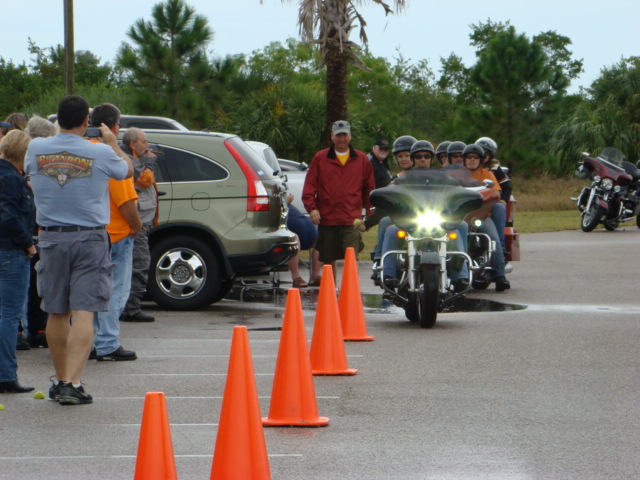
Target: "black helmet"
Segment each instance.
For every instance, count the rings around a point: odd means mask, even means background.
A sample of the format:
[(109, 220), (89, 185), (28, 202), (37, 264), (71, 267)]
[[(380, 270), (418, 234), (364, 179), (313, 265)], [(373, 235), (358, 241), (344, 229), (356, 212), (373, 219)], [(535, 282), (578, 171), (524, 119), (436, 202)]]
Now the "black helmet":
[(392, 148), (392, 153), (395, 154), (402, 151), (410, 151), (412, 146), (417, 140), (411, 136), (406, 135), (398, 138), (394, 141)]
[(442, 141), (437, 147), (435, 154), (438, 156), (443, 153), (447, 154), (447, 150), (448, 146), (453, 142), (449, 141)]
[[(492, 139), (488, 137), (480, 137), (475, 143), (476, 145), (480, 145), (483, 149), (489, 151), (491, 158), (494, 158), (497, 153), (498, 146), (496, 142)], [(484, 157), (484, 152), (483, 155)]]
[(472, 154), (477, 154), (480, 160), (479, 165), (478, 163), (478, 168), (482, 167), (483, 160), (484, 156), (484, 149), (480, 145), (474, 144), (470, 144), (464, 148), (463, 155), (463, 162), (466, 166), (467, 155)]
[(448, 146), (447, 151), (449, 157), (453, 154), (462, 154), (466, 146), (465, 142), (459, 141), (454, 141)]
[(416, 141), (411, 148), (410, 152), (413, 159), (414, 153), (421, 151), (426, 151), (430, 152), (432, 156), (436, 153), (435, 152), (433, 145), (428, 141), (424, 140), (419, 140), (421, 141)]

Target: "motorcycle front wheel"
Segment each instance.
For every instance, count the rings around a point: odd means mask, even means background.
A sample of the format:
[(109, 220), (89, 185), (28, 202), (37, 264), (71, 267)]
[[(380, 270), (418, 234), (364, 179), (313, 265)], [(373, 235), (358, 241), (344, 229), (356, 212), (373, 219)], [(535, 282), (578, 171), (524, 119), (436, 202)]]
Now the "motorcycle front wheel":
[(594, 201), (588, 211), (585, 211), (582, 217), (581, 226), (582, 231), (586, 232), (590, 232), (594, 230), (597, 226), (601, 217), (604, 213), (604, 209)]
[(431, 328), (435, 325), (439, 308), (440, 300), (440, 293), (439, 284), (440, 276), (437, 269), (422, 268), (422, 286), (419, 295), (419, 304), (420, 310), (419, 321), (421, 328)]
[(418, 294), (409, 292), (407, 296), (408, 300), (407, 306), (405, 308), (405, 315), (407, 319), (411, 322), (416, 322), (419, 320), (420, 312)]

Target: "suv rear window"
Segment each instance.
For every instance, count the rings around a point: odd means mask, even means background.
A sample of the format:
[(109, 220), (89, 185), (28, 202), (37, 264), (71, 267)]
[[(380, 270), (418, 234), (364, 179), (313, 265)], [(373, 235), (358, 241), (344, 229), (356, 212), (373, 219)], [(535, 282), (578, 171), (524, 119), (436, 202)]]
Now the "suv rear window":
[[(217, 181), (226, 179), (229, 175), (227, 170), (222, 166), (207, 158), (182, 150), (165, 146), (158, 146), (159, 150), (164, 153), (158, 157), (158, 181), (185, 182)], [(169, 177), (164, 179), (166, 173)]]
[(237, 137), (233, 137), (227, 140), (229, 142), (233, 145), (256, 173), (261, 180), (266, 180), (273, 179), (273, 171), (265, 171), (266, 163), (255, 150), (245, 143), (244, 141)]

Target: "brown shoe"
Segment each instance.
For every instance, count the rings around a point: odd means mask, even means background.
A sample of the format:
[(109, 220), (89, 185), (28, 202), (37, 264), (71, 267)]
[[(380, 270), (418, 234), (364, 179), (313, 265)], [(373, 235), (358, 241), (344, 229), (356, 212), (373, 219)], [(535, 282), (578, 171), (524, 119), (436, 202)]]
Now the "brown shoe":
[(313, 287), (319, 287), (321, 283), (321, 277), (317, 277), (309, 282), (308, 285), (308, 286)]
[(294, 279), (293, 280), (293, 288), (305, 288), (309, 286), (309, 285), (307, 282), (306, 283), (302, 277), (298, 277)]

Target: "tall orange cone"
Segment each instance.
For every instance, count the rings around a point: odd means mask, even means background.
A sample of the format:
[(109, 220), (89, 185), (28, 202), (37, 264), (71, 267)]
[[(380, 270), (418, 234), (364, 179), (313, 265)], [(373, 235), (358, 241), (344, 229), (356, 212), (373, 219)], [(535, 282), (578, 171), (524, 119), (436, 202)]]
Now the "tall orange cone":
[(143, 409), (140, 434), (135, 469), (134, 480), (152, 480), (156, 479), (177, 480), (177, 474), (164, 392), (148, 392), (145, 397), (145, 401)]
[(257, 392), (247, 330), (246, 326), (236, 326), (233, 330), (233, 335), (226, 383), (222, 402), (220, 418), (215, 446), (210, 480), (242, 479), (254, 479), (258, 480), (271, 478), (266, 447), (261, 419)]
[(357, 264), (355, 254), (353, 247), (347, 247), (346, 252), (339, 299), (339, 308), (344, 341), (372, 341), (375, 337), (367, 335), (364, 313), (359, 282)]
[(356, 375), (357, 369), (348, 369), (346, 353), (340, 319), (340, 315), (336, 296), (334, 279), (331, 265), (324, 265), (323, 270), (310, 352), (311, 367), (313, 375)]
[(269, 416), (262, 419), (263, 426), (310, 426), (315, 427), (328, 425), (329, 419), (325, 417), (319, 417), (314, 386), (299, 289), (289, 289), (285, 309), (270, 405)]

